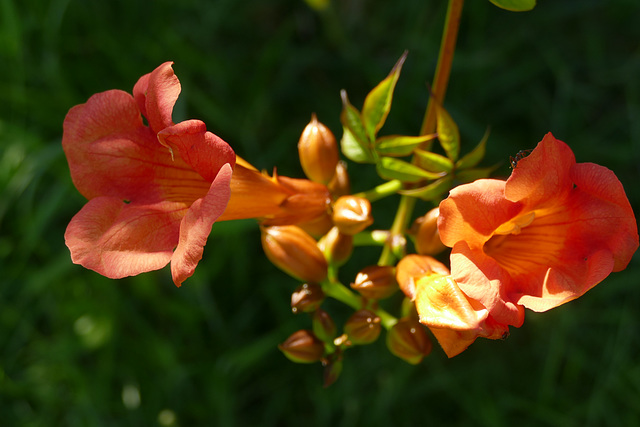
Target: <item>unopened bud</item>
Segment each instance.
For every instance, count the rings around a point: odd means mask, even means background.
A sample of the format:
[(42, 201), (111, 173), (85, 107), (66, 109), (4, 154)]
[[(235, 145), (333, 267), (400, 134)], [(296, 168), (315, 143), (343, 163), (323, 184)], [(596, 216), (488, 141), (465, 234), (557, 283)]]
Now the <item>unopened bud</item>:
[(373, 219), (369, 200), (360, 197), (350, 196), (341, 196), (335, 203), (333, 209), (333, 219), (334, 223), (343, 234), (354, 235), (362, 231), (373, 223)]
[(334, 227), (319, 241), (318, 246), (324, 253), (326, 258), (335, 265), (340, 266), (344, 264), (351, 256), (353, 249), (353, 236), (341, 233), (337, 227)]
[(391, 266), (380, 266), (375, 265), (366, 267), (358, 273), (355, 280), (350, 286), (366, 298), (379, 300), (386, 298), (392, 295), (399, 288), (395, 276), (395, 268)]
[(287, 226), (280, 226), (262, 227), (261, 232), (262, 245), (267, 258), (276, 266), (293, 277), (305, 282), (320, 283), (326, 278), (328, 266), (325, 258), (313, 238), (299, 227), (289, 225)]
[(381, 319), (374, 313), (368, 310), (363, 309), (356, 312), (345, 322), (344, 330), (352, 344), (360, 345), (374, 342), (379, 336), (381, 329)]
[(323, 382), (324, 387), (327, 387), (334, 383), (339, 377), (342, 371), (343, 363), (343, 356), (342, 352), (337, 352), (332, 354), (328, 357), (323, 362), (324, 369), (323, 374), (324, 381)]
[(306, 283), (301, 285), (292, 293), (291, 300), (291, 305), (293, 313), (306, 312), (314, 312), (322, 303), (324, 301), (325, 295), (320, 286), (316, 284), (308, 284)]
[(424, 327), (416, 320), (408, 318), (403, 318), (398, 321), (387, 333), (386, 343), (391, 353), (411, 364), (417, 364), (421, 362), (423, 358), (431, 352), (432, 348), (432, 344)]
[(350, 194), (351, 190), (350, 181), (347, 170), (347, 164), (343, 161), (339, 161), (336, 167), (335, 174), (333, 178), (329, 184), (328, 183), (328, 188), (332, 196), (336, 199), (342, 196)]
[(413, 225), (411, 230), (415, 236), (415, 244), (417, 253), (423, 255), (436, 255), (447, 247), (442, 243), (437, 226), (437, 224), (439, 213), (439, 208), (436, 207), (423, 216), (417, 218)]
[(317, 338), (310, 330), (299, 330), (291, 335), (286, 341), (278, 346), (287, 358), (296, 363), (311, 363), (320, 361), (324, 354), (324, 343)]
[(338, 146), (334, 135), (327, 127), (317, 120), (317, 116), (313, 113), (311, 121), (304, 129), (298, 143), (298, 148), (301, 165), (307, 177), (311, 180), (324, 184), (328, 184), (334, 176), (339, 159)]
[(312, 325), (313, 333), (322, 341), (326, 342), (330, 342), (336, 337), (337, 329), (335, 323), (329, 314), (325, 311), (321, 309), (317, 309), (314, 313), (312, 319)]
[(319, 238), (325, 235), (333, 226), (333, 221), (330, 213), (325, 211), (322, 215), (310, 221), (305, 222), (296, 224), (297, 225), (313, 237), (315, 238)]

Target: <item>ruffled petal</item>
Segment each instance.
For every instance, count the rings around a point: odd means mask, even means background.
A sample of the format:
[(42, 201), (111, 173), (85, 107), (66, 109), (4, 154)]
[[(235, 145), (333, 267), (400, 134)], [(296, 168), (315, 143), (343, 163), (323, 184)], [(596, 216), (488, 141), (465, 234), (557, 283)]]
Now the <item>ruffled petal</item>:
[(510, 291), (513, 285), (509, 273), (504, 269), (492, 258), (486, 255), (480, 250), (471, 250), (465, 241), (460, 241), (454, 246), (451, 256), (451, 274), (460, 288), (467, 296), (480, 302), (499, 323), (520, 327), (524, 320), (524, 311), (523, 307), (514, 303), (510, 296)]
[(555, 204), (558, 199), (562, 199), (572, 188), (570, 173), (571, 168), (575, 163), (575, 156), (567, 144), (554, 138), (552, 134), (548, 133), (532, 152), (532, 153), (518, 162), (506, 184), (504, 192), (506, 199), (515, 202), (521, 202), (529, 206), (536, 206), (536, 208), (545, 208), (549, 204)]
[(165, 62), (158, 67), (152, 72), (140, 78), (134, 86), (134, 97), (144, 115), (148, 120), (150, 128), (156, 133), (167, 127), (173, 125), (172, 118), (172, 111), (180, 93), (181, 89), (180, 83), (172, 68), (173, 62)]
[(159, 142), (175, 151), (177, 155), (189, 165), (207, 181), (212, 182), (216, 177), (221, 167), (227, 163), (233, 168), (235, 164), (235, 154), (232, 148), (222, 139), (210, 132), (206, 131), (206, 124), (199, 120), (188, 120), (166, 128), (157, 134)]
[(440, 214), (438, 220), (438, 228), (442, 242), (447, 246), (452, 247), (458, 240), (465, 240), (471, 247), (481, 247), (484, 243), (500, 225), (517, 216), (522, 211), (522, 204), (506, 200), (504, 196), (505, 181), (490, 179), (482, 179), (469, 184), (461, 185), (451, 190), (449, 197), (440, 203)]
[(207, 195), (193, 203), (180, 223), (179, 243), (171, 259), (171, 268), (174, 282), (178, 287), (189, 277), (193, 274), (198, 263), (202, 257), (205, 245), (213, 224), (225, 209), (230, 197), (230, 183), (232, 175), (231, 165), (222, 165), (218, 174), (212, 183)]
[(162, 202), (152, 205), (139, 205), (123, 203), (120, 199), (109, 197), (98, 197), (89, 201), (72, 219), (65, 232), (65, 241), (71, 252), (72, 261), (109, 278), (120, 278), (163, 268), (170, 261), (175, 247), (178, 242), (179, 225), (185, 209), (184, 205), (167, 202)]

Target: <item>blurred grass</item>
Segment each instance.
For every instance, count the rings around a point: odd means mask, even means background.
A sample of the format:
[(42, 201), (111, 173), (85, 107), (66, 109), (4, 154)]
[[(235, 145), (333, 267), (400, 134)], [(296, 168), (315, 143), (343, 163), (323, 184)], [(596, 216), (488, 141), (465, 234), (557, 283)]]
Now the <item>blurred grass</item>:
[[(276, 166), (282, 175), (302, 176), (293, 153), (299, 134), (313, 112), (339, 135), (340, 89), (346, 88), (355, 105), (360, 105), (367, 91), (385, 76), (405, 48), (410, 51), (384, 133), (410, 133), (418, 130), (435, 62), (446, 2), (417, 0), (399, 2), (336, 0), (331, 13), (317, 14), (300, 1), (137, 1), (0, 0), (0, 404), (0, 424), (9, 426), (210, 425), (292, 425), (343, 426), (364, 425), (603, 426), (640, 425), (640, 301), (638, 256), (626, 271), (615, 274), (579, 300), (545, 314), (527, 313), (527, 322), (504, 342), (481, 340), (460, 356), (448, 361), (438, 349), (418, 367), (410, 366), (387, 353), (383, 341), (347, 352), (342, 378), (329, 389), (322, 389), (320, 367), (291, 364), (275, 347), (293, 331), (309, 326), (308, 320), (289, 312), (289, 296), (296, 283), (267, 263), (261, 252), (257, 229), (251, 221), (216, 225), (196, 274), (180, 289), (174, 288), (167, 270), (111, 282), (70, 262), (62, 236), (69, 220), (85, 202), (71, 184), (60, 144), (61, 124), (68, 109), (100, 91), (116, 88), (130, 91), (138, 77), (170, 59), (184, 87), (175, 118), (200, 118), (261, 169)], [(579, 161), (593, 161), (612, 168), (623, 182), (636, 213), (640, 207), (640, 27), (636, 22), (640, 8), (634, 0), (541, 2), (533, 12), (519, 15), (502, 11), (483, 1), (467, 1), (446, 105), (459, 124), (467, 150), (492, 126), (486, 164), (502, 162), (506, 174), (508, 157), (521, 149), (533, 147), (548, 130), (572, 146)], [(355, 168), (355, 190), (366, 189), (368, 172)], [(381, 227), (393, 212), (393, 206), (375, 205)]]

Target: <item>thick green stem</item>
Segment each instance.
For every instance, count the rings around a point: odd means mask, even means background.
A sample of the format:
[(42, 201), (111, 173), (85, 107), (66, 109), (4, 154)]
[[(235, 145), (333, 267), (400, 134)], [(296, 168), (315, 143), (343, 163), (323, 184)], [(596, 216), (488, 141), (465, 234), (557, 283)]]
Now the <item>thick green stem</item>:
[(394, 221), (390, 230), (390, 237), (383, 249), (378, 265), (382, 266), (393, 265), (396, 259), (395, 253), (397, 253), (399, 247), (404, 247), (405, 241), (404, 235), (411, 217), (416, 200), (415, 198), (406, 196), (401, 196), (400, 202), (398, 208)]

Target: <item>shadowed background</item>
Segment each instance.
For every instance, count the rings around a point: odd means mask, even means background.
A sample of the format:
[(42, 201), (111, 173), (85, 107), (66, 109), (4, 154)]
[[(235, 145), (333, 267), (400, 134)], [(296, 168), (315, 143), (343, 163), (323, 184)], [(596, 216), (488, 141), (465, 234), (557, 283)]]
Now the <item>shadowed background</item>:
[[(367, 92), (386, 75), (405, 49), (409, 52), (383, 134), (417, 134), (426, 105), (446, 9), (446, 1), (334, 0), (332, 9), (317, 14), (302, 1), (289, 0), (156, 1), (0, 0), (0, 397), (0, 424), (9, 426), (288, 425), (333, 426), (376, 425), (590, 426), (640, 425), (640, 301), (638, 256), (627, 270), (613, 275), (580, 299), (545, 314), (527, 313), (525, 324), (505, 341), (479, 340), (465, 352), (449, 361), (435, 344), (433, 353), (415, 368), (389, 354), (382, 335), (376, 344), (347, 351), (342, 375), (336, 384), (324, 390), (320, 365), (297, 365), (288, 361), (276, 348), (293, 331), (311, 326), (307, 316), (291, 314), (288, 299), (297, 282), (274, 268), (263, 255), (254, 221), (216, 224), (195, 275), (180, 290), (173, 285), (168, 268), (132, 278), (112, 281), (72, 264), (62, 238), (67, 223), (85, 202), (72, 185), (60, 143), (63, 119), (68, 109), (97, 92), (116, 88), (130, 92), (139, 77), (170, 59), (183, 87), (173, 120), (198, 118), (258, 167), (301, 178), (295, 143), (313, 112), (339, 136), (340, 89), (346, 89), (354, 105), (360, 107)], [(533, 12), (517, 14), (500, 10), (486, 1), (467, 1), (445, 106), (461, 128), (464, 152), (470, 150), (491, 127), (486, 166), (501, 163), (500, 174), (508, 175), (508, 157), (533, 146), (549, 131), (572, 147), (579, 162), (593, 161), (613, 169), (624, 185), (636, 213), (640, 207), (640, 27), (637, 1), (541, 1)], [(373, 204), (378, 227), (388, 227), (396, 205), (394, 198)], [(377, 183), (368, 169), (352, 168), (354, 191), (364, 190)], [(377, 261), (378, 250), (362, 252), (347, 272)], [(327, 304), (332, 315), (343, 320), (350, 313), (338, 304)], [(399, 297), (387, 303), (395, 313)]]

